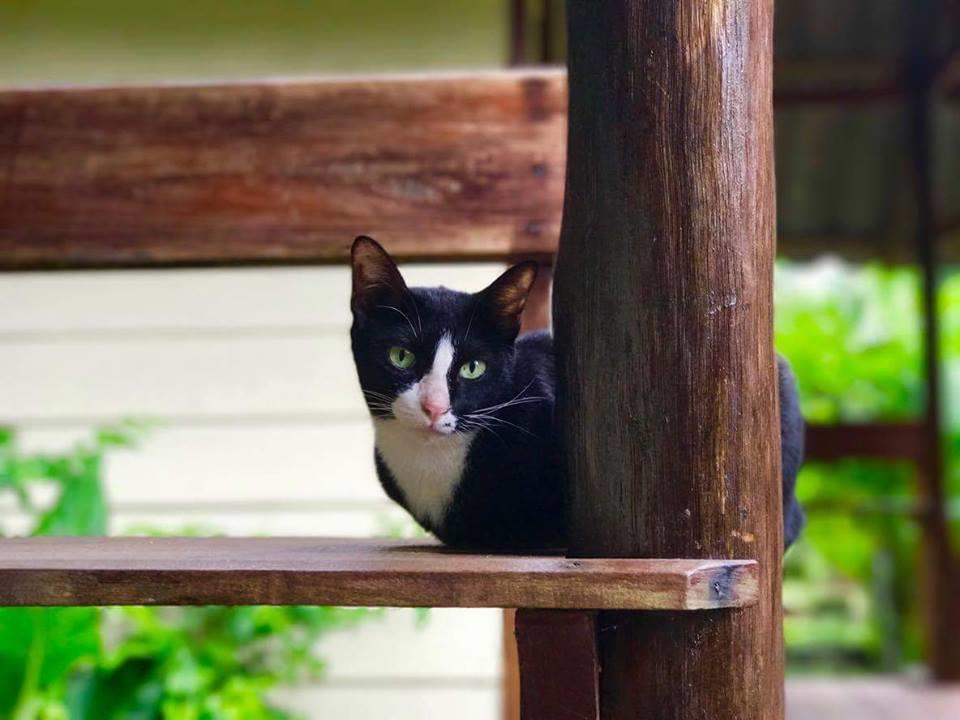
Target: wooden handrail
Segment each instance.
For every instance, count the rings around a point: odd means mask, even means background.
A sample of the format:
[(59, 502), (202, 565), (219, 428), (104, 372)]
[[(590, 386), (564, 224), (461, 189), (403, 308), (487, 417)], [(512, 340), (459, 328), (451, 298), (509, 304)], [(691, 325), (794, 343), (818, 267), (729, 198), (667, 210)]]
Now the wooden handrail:
[(566, 120), (565, 74), (555, 69), (452, 74), (171, 86), (0, 91), (0, 269), (340, 262), (346, 258), (352, 237), (361, 232), (389, 239), (391, 253), (403, 259), (481, 259), (552, 254), (556, 248), (562, 202)]

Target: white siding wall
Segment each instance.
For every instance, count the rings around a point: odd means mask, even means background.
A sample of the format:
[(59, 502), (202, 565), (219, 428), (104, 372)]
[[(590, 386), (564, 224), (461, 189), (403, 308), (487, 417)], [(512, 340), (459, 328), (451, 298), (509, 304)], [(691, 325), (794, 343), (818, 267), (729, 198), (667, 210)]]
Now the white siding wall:
[[(186, 527), (233, 534), (371, 535), (405, 518), (386, 501), (374, 476), (370, 435), (352, 365), (347, 336), (349, 275), (345, 267), (304, 269), (155, 271), (0, 275), (0, 423), (19, 427), (26, 447), (62, 447), (99, 424), (134, 417), (154, 423), (140, 449), (114, 453), (107, 465), (107, 477), (117, 534), (147, 525), (173, 531)], [(393, 610), (386, 619), (324, 641), (332, 667), (327, 684), (290, 695), (289, 700), (315, 718), (414, 720), (496, 718), (499, 706), (500, 612), (435, 610), (425, 627), (418, 627), (411, 611)], [(412, 284), (442, 284), (476, 290), (496, 276), (496, 265), (409, 267), (405, 273)], [(17, 522), (10, 507), (0, 507), (6, 525)]]

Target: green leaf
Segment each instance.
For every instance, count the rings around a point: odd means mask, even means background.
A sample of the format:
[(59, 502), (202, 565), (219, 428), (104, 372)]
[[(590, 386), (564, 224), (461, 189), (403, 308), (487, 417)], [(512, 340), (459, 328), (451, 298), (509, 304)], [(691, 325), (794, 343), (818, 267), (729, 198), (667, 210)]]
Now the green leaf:
[(98, 610), (94, 608), (0, 608), (0, 717), (13, 717), (16, 706), (35, 701), (50, 687), (63, 687), (69, 669), (82, 660), (93, 661), (100, 653)]
[(40, 517), (33, 534), (38, 535), (105, 535), (108, 527), (107, 508), (100, 472), (101, 459), (98, 455), (85, 458), (80, 473), (64, 480), (60, 497), (51, 509)]

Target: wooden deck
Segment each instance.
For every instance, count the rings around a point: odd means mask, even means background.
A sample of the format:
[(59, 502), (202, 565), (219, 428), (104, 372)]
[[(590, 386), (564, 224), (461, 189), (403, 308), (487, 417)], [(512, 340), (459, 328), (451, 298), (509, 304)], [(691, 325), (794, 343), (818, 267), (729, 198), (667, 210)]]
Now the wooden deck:
[(960, 716), (960, 686), (935, 686), (896, 677), (874, 677), (859, 679), (792, 679), (787, 682), (786, 720), (912, 720), (917, 717), (926, 720), (957, 720)]

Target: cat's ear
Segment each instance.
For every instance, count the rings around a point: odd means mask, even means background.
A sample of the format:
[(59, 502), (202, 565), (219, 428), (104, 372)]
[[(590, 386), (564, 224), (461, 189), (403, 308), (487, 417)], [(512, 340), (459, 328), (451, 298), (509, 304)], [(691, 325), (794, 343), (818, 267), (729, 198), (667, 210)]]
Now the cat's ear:
[(352, 278), (351, 308), (354, 313), (369, 314), (379, 305), (391, 305), (405, 300), (409, 291), (394, 261), (379, 243), (367, 236), (358, 236), (353, 243), (351, 251)]
[(489, 286), (477, 295), (478, 299), (488, 307), (495, 322), (506, 332), (515, 336), (519, 331), (522, 312), (525, 306), (528, 296), (537, 276), (539, 266), (533, 261), (527, 261), (513, 266), (506, 271)]

